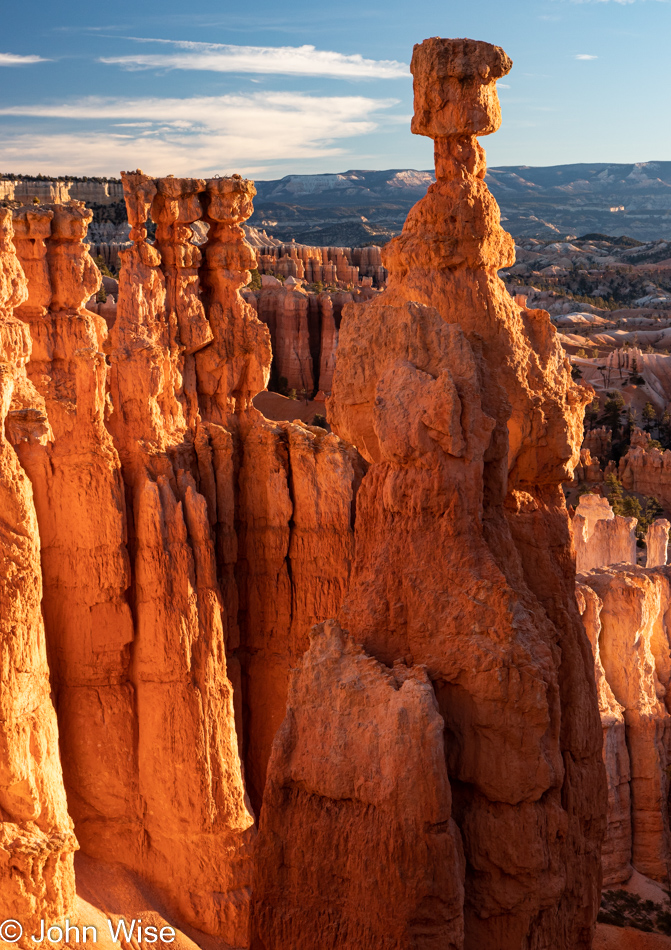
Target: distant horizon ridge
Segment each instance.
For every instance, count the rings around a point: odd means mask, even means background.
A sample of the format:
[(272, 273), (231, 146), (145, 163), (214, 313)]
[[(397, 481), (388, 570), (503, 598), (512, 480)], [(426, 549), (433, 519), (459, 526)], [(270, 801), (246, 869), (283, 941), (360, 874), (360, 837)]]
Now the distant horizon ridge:
[[(600, 167), (617, 168), (659, 165), (671, 165), (671, 159), (651, 159), (635, 162), (613, 162), (609, 161), (591, 162), (575, 162), (546, 165), (513, 164), (488, 166), (487, 171), (518, 169), (553, 169), (582, 167), (589, 168)], [(250, 176), (250, 180), (267, 182), (284, 180), (290, 178), (317, 178), (346, 175), (356, 173), (381, 174), (409, 171), (424, 174), (433, 174), (435, 169), (404, 166), (387, 168), (350, 168), (338, 171), (318, 172), (291, 172), (277, 178), (266, 178)], [(106, 181), (121, 181), (120, 177), (109, 175), (73, 175), (67, 172), (53, 174), (7, 171), (0, 171), (0, 180), (26, 179), (35, 180)], [(229, 174), (214, 172), (212, 173), (197, 173), (192, 176), (173, 176), (177, 178), (184, 177), (231, 177), (236, 171)]]

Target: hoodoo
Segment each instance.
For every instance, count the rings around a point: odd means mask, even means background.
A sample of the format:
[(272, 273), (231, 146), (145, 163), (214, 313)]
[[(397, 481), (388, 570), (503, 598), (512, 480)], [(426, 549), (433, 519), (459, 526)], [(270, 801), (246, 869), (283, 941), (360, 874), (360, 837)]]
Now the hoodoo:
[[(91, 215), (81, 202), (18, 209), (13, 252), (10, 211), (4, 214), (3, 286), (8, 422), (20, 459), (5, 441), (7, 488), (24, 515), (7, 530), (29, 538), (10, 552), (30, 590), (5, 617), (24, 628), (30, 676), (17, 644), (8, 639), (10, 662), (23, 664), (18, 690), (7, 693), (7, 723), (20, 722), (22, 739), (12, 733), (7, 766), (7, 811), (33, 839), (23, 889), (32, 915), (51, 917), (70, 912), (74, 895), (72, 858), (75, 842), (65, 804), (40, 611), (41, 594), (68, 805), (83, 852), (95, 860), (120, 865), (153, 884), (174, 919), (236, 947), (248, 946), (255, 827), (252, 805), (260, 803), (273, 736), (284, 715), (289, 668), (307, 648), (309, 627), (337, 611), (345, 592), (352, 559), (353, 494), (363, 471), (359, 453), (322, 429), (267, 422), (251, 402), (267, 383), (271, 359), (268, 330), (239, 294), (255, 261), (240, 225), (252, 211), (253, 183), (240, 179), (158, 179), (136, 172), (122, 175), (133, 244), (122, 252), (118, 307), (110, 334), (105, 320), (84, 307), (101, 278), (83, 241)], [(33, 715), (39, 762), (18, 767), (22, 753), (12, 745), (30, 740), (25, 716)], [(192, 244), (192, 224), (203, 219), (209, 227), (205, 246)], [(24, 848), (7, 819), (2, 827), (17, 854)], [(148, 217), (157, 224), (155, 244), (147, 242)], [(9, 601), (20, 590), (10, 573)], [(43, 791), (40, 768), (52, 783)], [(9, 808), (18, 793), (23, 806)]]
[[(590, 649), (574, 600), (575, 575), (562, 485), (579, 457), (584, 393), (573, 386), (568, 365), (546, 312), (521, 309), (507, 293), (496, 271), (513, 261), (513, 240), (500, 226), (498, 208), (484, 182), (485, 156), (476, 136), (494, 132), (501, 122), (495, 82), (512, 67), (503, 50), (485, 43), (434, 38), (415, 47), (412, 63), (415, 100), (413, 131), (435, 138), (436, 182), (410, 213), (402, 233), (383, 252), (389, 288), (372, 302), (344, 308), (329, 414), (335, 432), (356, 446), (371, 465), (358, 492), (353, 573), (339, 620), (354, 641), (383, 663), (425, 667), (445, 723), (445, 752), (455, 818), (465, 851), (464, 946), (470, 950), (520, 950), (527, 947), (573, 950), (590, 947), (600, 894), (600, 855), (605, 815), (605, 779), (601, 756), (601, 731)], [(321, 825), (335, 830), (350, 805), (335, 794), (325, 773), (337, 766), (334, 755), (324, 757), (322, 775), (309, 774), (298, 766), (304, 748), (320, 747), (320, 713), (306, 714), (306, 704), (319, 703), (309, 685), (315, 660), (305, 660), (289, 698), (287, 721), (276, 738), (260, 834), (259, 916), (277, 921), (266, 948), (338, 946), (337, 939), (322, 943), (331, 918), (313, 883), (313, 842), (327, 848)], [(416, 901), (397, 946), (418, 947), (417, 919), (424, 939), (451, 947), (449, 894), (456, 894), (461, 867), (452, 863), (453, 884), (435, 902), (412, 880)], [(368, 880), (354, 860), (342, 869), (335, 889), (342, 901), (357, 879), (364, 894)], [(273, 855), (302, 853), (305, 859), (288, 874), (266, 858)], [(373, 916), (352, 946), (377, 945)], [(315, 929), (299, 938), (290, 921), (305, 919), (311, 906)], [(311, 802), (309, 822), (296, 821), (306, 801)], [(374, 829), (358, 848), (374, 850)], [(435, 833), (449, 835), (445, 819)], [(353, 799), (366, 802), (362, 787)], [(401, 836), (399, 851), (412, 845)]]
[[(547, 313), (518, 306), (496, 274), (514, 261), (513, 244), (485, 182), (485, 154), (477, 139), (501, 125), (496, 83), (512, 66), (504, 51), (485, 42), (432, 38), (414, 48), (415, 132), (435, 140), (436, 181), (383, 252), (387, 289), (328, 296), (266, 282), (243, 299), (256, 259), (241, 226), (251, 216), (254, 185), (238, 176), (207, 179), (122, 173), (131, 244), (120, 252), (119, 302), (107, 320), (85, 307), (101, 280), (84, 239), (92, 215), (82, 202), (29, 206), (0, 212), (0, 588), (3, 685), (0, 724), (0, 895), (7, 913), (26, 925), (63, 918), (73, 911), (75, 834), (88, 861), (146, 884), (167, 917), (203, 946), (234, 950), (590, 950), (599, 902), (607, 789), (611, 798), (604, 865), (609, 882), (623, 882), (633, 865), (662, 880), (669, 868), (668, 715), (656, 687), (671, 682), (668, 663), (653, 675), (661, 636), (647, 621), (670, 602), (665, 572), (589, 575), (576, 600), (574, 555), (563, 491), (579, 458), (586, 389), (577, 388)], [(251, 401), (267, 386), (279, 331), (290, 341), (276, 347), (275, 370), (291, 386), (333, 388), (326, 410), (333, 430), (265, 419)], [(585, 540), (620, 529), (594, 502), (575, 517)], [(666, 564), (667, 521), (651, 535), (650, 564)], [(646, 634), (628, 669), (626, 621)], [(356, 268), (341, 253), (333, 267), (348, 278)], [(357, 260), (384, 271), (371, 250)]]

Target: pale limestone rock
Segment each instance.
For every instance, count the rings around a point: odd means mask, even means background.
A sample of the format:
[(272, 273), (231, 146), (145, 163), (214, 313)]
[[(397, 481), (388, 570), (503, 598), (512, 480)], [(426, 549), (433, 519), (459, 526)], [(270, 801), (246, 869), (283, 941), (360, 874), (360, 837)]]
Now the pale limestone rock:
[[(592, 495), (582, 495), (572, 522), (572, 530), (576, 556), (576, 571), (580, 573), (615, 564), (636, 564), (636, 535), (637, 519), (614, 516), (607, 499)], [(589, 499), (586, 503), (582, 499)]]
[(645, 538), (646, 544), (646, 567), (651, 568), (656, 567), (665, 566), (667, 562), (667, 554), (669, 533), (671, 525), (667, 519), (656, 519), (649, 528)]
[(592, 534), (596, 523), (601, 520), (612, 520), (615, 516), (607, 498), (594, 494), (587, 493), (582, 495), (576, 508), (576, 514), (584, 518), (587, 524), (587, 532), (589, 538)]

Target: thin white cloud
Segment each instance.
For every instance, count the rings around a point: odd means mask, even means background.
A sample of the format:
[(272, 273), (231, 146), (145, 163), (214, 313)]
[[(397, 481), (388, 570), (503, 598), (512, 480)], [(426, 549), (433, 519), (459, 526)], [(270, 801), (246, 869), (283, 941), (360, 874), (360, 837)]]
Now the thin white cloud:
[[(139, 166), (154, 174), (252, 173), (265, 163), (290, 162), (340, 155), (345, 151), (339, 141), (374, 131), (382, 120), (379, 112), (397, 104), (397, 100), (357, 96), (323, 97), (281, 92), (261, 92), (253, 94), (185, 98), (106, 99), (91, 97), (62, 104), (0, 107), (0, 115), (68, 121), (65, 131), (30, 130), (6, 128), (0, 139), (0, 167), (19, 170), (25, 173), (118, 174), (119, 169)], [(96, 128), (81, 128), (81, 121)]]
[(262, 47), (199, 43), (187, 41), (173, 41), (127, 37), (138, 42), (162, 43), (176, 47), (179, 51), (164, 54), (138, 53), (130, 55), (99, 58), (100, 62), (110, 65), (117, 65), (128, 70), (167, 69), (246, 73), (379, 79), (405, 78), (410, 76), (408, 65), (399, 61), (366, 59), (360, 54), (344, 54), (327, 50), (319, 50), (310, 45), (295, 47)]
[(582, 61), (596, 60), (598, 58), (596, 55), (586, 54), (575, 54), (574, 59)]
[(36, 55), (24, 55), (8, 53), (0, 53), (0, 66), (10, 66), (25, 65), (42, 62), (47, 62), (48, 60)]

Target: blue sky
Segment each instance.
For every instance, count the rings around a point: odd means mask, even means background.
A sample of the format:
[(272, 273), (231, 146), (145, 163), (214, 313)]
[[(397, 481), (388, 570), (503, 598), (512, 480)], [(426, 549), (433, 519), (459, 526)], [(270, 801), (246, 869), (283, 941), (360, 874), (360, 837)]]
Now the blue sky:
[(432, 141), (409, 133), (413, 88), (408, 69), (413, 44), (433, 35), (481, 39), (501, 45), (514, 61), (512, 73), (499, 83), (504, 122), (501, 131), (483, 140), (490, 165), (541, 165), (598, 161), (629, 162), (671, 159), (667, 74), (671, 36), (671, 0), (385, 0), (282, 3), (258, 0), (247, 6), (227, 0), (140, 0), (93, 4), (76, 0), (57, 5), (51, 0), (28, 0), (5, 6), (0, 44), (0, 172), (117, 175), (120, 169), (140, 167), (152, 174), (200, 175), (240, 173), (264, 180), (294, 173), (432, 166)]

